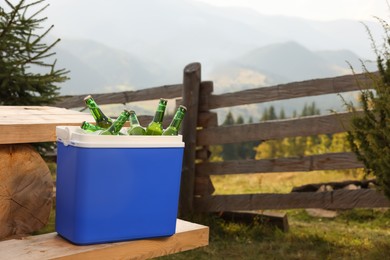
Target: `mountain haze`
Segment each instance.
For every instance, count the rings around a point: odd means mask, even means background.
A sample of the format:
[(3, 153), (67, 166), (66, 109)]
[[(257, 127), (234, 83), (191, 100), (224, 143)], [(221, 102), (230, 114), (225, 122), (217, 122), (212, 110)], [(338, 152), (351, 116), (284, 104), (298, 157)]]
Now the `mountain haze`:
[[(241, 89), (259, 87), (318, 78), (333, 77), (352, 73), (349, 63), (358, 71), (362, 70), (358, 55), (346, 50), (334, 51), (322, 51), (314, 52), (295, 42), (290, 41), (283, 43), (273, 44), (258, 48), (243, 55), (219, 65), (210, 74), (211, 78), (216, 82), (216, 88), (218, 92), (231, 91), (236, 91)], [(368, 68), (373, 69), (373, 67), (368, 64)]]
[[(54, 24), (53, 36), (63, 38), (57, 47), (58, 66), (69, 69), (71, 79), (62, 86), (61, 94), (80, 94), (142, 89), (142, 88), (181, 83), (184, 66), (192, 62), (202, 62), (202, 79), (214, 81), (214, 90), (219, 93), (316, 78), (331, 77), (352, 73), (348, 62), (359, 72), (361, 68), (360, 60), (372, 59), (374, 56), (365, 26), (358, 21), (342, 20), (323, 22), (291, 17), (262, 15), (248, 8), (221, 8), (191, 0), (160, 0), (138, 1), (69, 0), (53, 2), (48, 10), (49, 23)], [(377, 38), (382, 32), (380, 25), (372, 22), (364, 22), (371, 30), (372, 35)], [(320, 104), (328, 104), (322, 100)], [(282, 102), (286, 108), (288, 103)]]

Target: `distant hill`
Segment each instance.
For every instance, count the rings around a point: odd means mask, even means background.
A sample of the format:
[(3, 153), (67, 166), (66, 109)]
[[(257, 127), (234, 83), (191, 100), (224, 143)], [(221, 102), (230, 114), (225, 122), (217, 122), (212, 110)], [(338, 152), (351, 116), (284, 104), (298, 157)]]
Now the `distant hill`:
[[(211, 72), (215, 72), (223, 64), (231, 68), (230, 61), (240, 56), (249, 55), (242, 62), (262, 62), (262, 60), (252, 60), (251, 55), (257, 56), (256, 51), (270, 51), (275, 53), (274, 49), (279, 49), (285, 56), (279, 55), (273, 59), (267, 59), (269, 67), (256, 63), (247, 76), (256, 78), (259, 71), (268, 75), (266, 80), (267, 84), (297, 79), (295, 69), (305, 68), (308, 76), (316, 76), (315, 68), (321, 69), (323, 75), (325, 63), (319, 59), (327, 61), (327, 58), (315, 52), (348, 50), (365, 59), (373, 55), (365, 27), (359, 21), (340, 20), (328, 22), (314, 21), (293, 17), (263, 15), (253, 10), (245, 8), (221, 8), (197, 1), (187, 0), (114, 1), (116, 2), (83, 0), (53, 1), (48, 9), (48, 22), (55, 25), (53, 33), (63, 39), (59, 45), (59, 52), (58, 63), (63, 64), (72, 71), (70, 81), (65, 83), (63, 90), (68, 93), (84, 92), (94, 90), (98, 92), (132, 88), (136, 89), (158, 85), (177, 83), (182, 80), (182, 70), (186, 64), (197, 61), (202, 63), (202, 75), (205, 80), (213, 80)], [(299, 56), (299, 50), (308, 59), (311, 53), (314, 60), (307, 60), (301, 63), (311, 64), (315, 67), (305, 66), (296, 61), (296, 67), (276, 72), (276, 66), (283, 70), (284, 62), (291, 64), (289, 59)], [(375, 36), (382, 31), (378, 24), (371, 22), (365, 22)], [(334, 75), (338, 68), (328, 69), (328, 75)], [(295, 43), (296, 47), (295, 52), (288, 51)], [(288, 46), (284, 50), (277, 45)], [(70, 58), (79, 60), (70, 63)], [(329, 61), (333, 66), (335, 61)]]
[(91, 40), (63, 40), (57, 49), (58, 66), (66, 68), (70, 70), (69, 76), (72, 79), (65, 83), (61, 90), (63, 94), (98, 93), (128, 90), (134, 90), (147, 87), (151, 87), (166, 79), (165, 69), (153, 64), (153, 62), (147, 61), (140, 58), (135, 55), (122, 50), (119, 50)]
[[(331, 51), (311, 51), (303, 46), (295, 42), (290, 41), (282, 43), (273, 44), (258, 48), (215, 67), (210, 76), (214, 82), (214, 92), (218, 93), (233, 92), (251, 88), (263, 87), (292, 82), (321, 78), (333, 77), (352, 73), (349, 63), (351, 64), (356, 72), (360, 72), (362, 68), (360, 58), (352, 52), (347, 50)], [(321, 113), (329, 113), (329, 109), (338, 110), (343, 110), (341, 98), (335, 95), (326, 95), (319, 97), (312, 97), (278, 101), (265, 104), (242, 106), (230, 109), (236, 116), (240, 114), (248, 121), (249, 115), (256, 121), (260, 119), (262, 114), (263, 108), (271, 106), (275, 107), (277, 114), (283, 108), (287, 115), (291, 115), (295, 110), (299, 114), (304, 105), (315, 102)], [(221, 124), (229, 109), (221, 109), (219, 120)], [(374, 64), (367, 63), (367, 69), (376, 70)], [(342, 94), (347, 99), (354, 98), (353, 94)]]
[(311, 51), (300, 44), (292, 41), (282, 43), (272, 44), (251, 51), (241, 56), (219, 65), (210, 73), (210, 77), (215, 81), (216, 91), (221, 92), (242, 90), (243, 89), (263, 86), (267, 86), (297, 81), (319, 78), (333, 77), (352, 73), (349, 63), (355, 68), (356, 72), (361, 72), (360, 58), (351, 51), (344, 50), (338, 51)]
[[(263, 15), (250, 9), (242, 8), (220, 8), (205, 3), (189, 0), (110, 1), (74, 0), (53, 1), (48, 9), (49, 22), (55, 25), (54, 34), (63, 39), (58, 46), (57, 53), (58, 67), (64, 67), (70, 70), (71, 79), (62, 85), (61, 94), (77, 94), (96, 93), (138, 89), (182, 82), (184, 66), (192, 62), (202, 62), (202, 80), (214, 80), (214, 92), (219, 93), (317, 78), (332, 77), (351, 73), (348, 61), (358, 73), (361, 68), (360, 60), (374, 57), (365, 27), (359, 21), (341, 20), (327, 22), (315, 21), (293, 17)], [(339, 98), (329, 97), (290, 100), (259, 105), (234, 108), (247, 118), (251, 115), (255, 121), (260, 117), (264, 106), (275, 105), (277, 110), (283, 108), (288, 113), (302, 108), (304, 103), (315, 101), (323, 112), (330, 108), (340, 108)], [(371, 30), (372, 36), (381, 39), (382, 28), (378, 23), (364, 22)]]
[[(329, 51), (311, 51), (295, 41), (286, 42), (267, 45), (263, 47), (254, 49), (237, 57), (216, 65), (212, 71), (208, 72), (207, 78), (214, 81), (214, 93), (220, 93), (238, 91), (251, 88), (268, 86), (297, 81), (319, 78), (332, 77), (352, 73), (348, 61), (358, 73), (361, 69), (360, 58), (352, 52), (347, 50)], [(71, 80), (62, 87), (62, 94), (88, 94), (128, 90), (134, 90), (149, 87), (172, 83), (179, 83), (180, 79), (175, 81), (175, 77), (182, 77), (182, 71), (176, 71), (176, 75), (164, 67), (145, 61), (133, 54), (120, 50), (89, 40), (64, 40), (57, 52), (58, 66), (69, 68)], [(249, 113), (255, 120), (261, 117), (261, 108), (273, 104), (278, 112), (282, 107), (288, 115), (295, 110), (300, 110), (304, 103), (316, 102), (318, 107), (324, 112), (330, 108), (340, 110), (340, 99), (333, 96), (328, 97), (300, 99), (283, 101), (266, 104), (235, 108), (236, 113), (241, 113), (247, 120)], [(220, 121), (228, 111), (222, 109)], [(374, 70), (374, 66), (368, 67)], [(140, 106), (137, 110), (142, 111)]]

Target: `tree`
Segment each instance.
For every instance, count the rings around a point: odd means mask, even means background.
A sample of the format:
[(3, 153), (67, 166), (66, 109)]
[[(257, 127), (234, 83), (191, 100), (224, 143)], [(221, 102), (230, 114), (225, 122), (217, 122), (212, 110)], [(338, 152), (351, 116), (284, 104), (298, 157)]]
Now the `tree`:
[[(237, 144), (233, 143), (229, 143), (227, 144), (223, 144), (223, 150), (221, 154), (223, 158), (224, 161), (229, 160), (234, 160), (238, 158)], [(226, 126), (235, 124), (235, 121), (231, 111), (229, 111), (222, 125)]]
[[(5, 4), (0, 9), (0, 105), (46, 105), (54, 103), (58, 99), (59, 93), (59, 87), (55, 84), (66, 81), (68, 72), (64, 69), (57, 70), (55, 67), (57, 61), (52, 59), (55, 54), (52, 49), (60, 40), (59, 38), (49, 45), (45, 43), (44, 39), (54, 26), (51, 26), (46, 30), (40, 25), (48, 18), (41, 18), (37, 17), (49, 6), (47, 5), (41, 8), (38, 7), (45, 0), (37, 0), (27, 4), (25, 0), (21, 0), (15, 5), (8, 0), (4, 0)], [(37, 70), (46, 72), (38, 73)]]
[(305, 104), (301, 114), (301, 116), (305, 117), (304, 116), (320, 115), (320, 109), (317, 108), (315, 103), (314, 101), (309, 105)]
[[(361, 90), (361, 96), (360, 103), (363, 115), (355, 115), (351, 121), (351, 130), (346, 133), (352, 150), (356, 155), (359, 160), (363, 162), (367, 173), (371, 173), (375, 175), (377, 181), (387, 197), (390, 198), (390, 51), (390, 29), (388, 23), (377, 17), (385, 32), (384, 42), (381, 49), (377, 47), (368, 27), (366, 26), (367, 31), (371, 39), (373, 48), (377, 58), (378, 74), (369, 72), (363, 64), (364, 72), (366, 76), (372, 83), (372, 89), (365, 90)], [(352, 103), (347, 104), (350, 110), (356, 112), (357, 110)]]
[(277, 117), (274, 106), (272, 105), (268, 108), (269, 109), (265, 108), (262, 116), (261, 119), (261, 121), (265, 121), (278, 119), (277, 118)]
[[(268, 140), (261, 143), (254, 148), (255, 152), (255, 159), (264, 159), (286, 157), (292, 157), (316, 154), (327, 149), (330, 145), (330, 141), (328, 136), (300, 136), (296, 137), (288, 137), (278, 140)], [(280, 113), (280, 118), (276, 117), (274, 107), (271, 105), (269, 109), (265, 109), (261, 120), (266, 120), (285, 119), (285, 114), (283, 108)], [(308, 116), (319, 115), (320, 111), (316, 105), (314, 101), (309, 105), (305, 104), (300, 115), (301, 116)], [(297, 113), (295, 110), (292, 117), (294, 118), (298, 117)]]
[(280, 110), (279, 119), (286, 119), (286, 115), (284, 110), (283, 108)]
[[(239, 144), (237, 144), (237, 148), (238, 157), (241, 159), (254, 159), (256, 153), (255, 148), (259, 143), (258, 141), (246, 141), (248, 142), (243, 142)], [(244, 118), (240, 115), (239, 115), (236, 121), (236, 124), (244, 124)], [(251, 116), (248, 121), (248, 125), (249, 124), (253, 123), (253, 119)]]

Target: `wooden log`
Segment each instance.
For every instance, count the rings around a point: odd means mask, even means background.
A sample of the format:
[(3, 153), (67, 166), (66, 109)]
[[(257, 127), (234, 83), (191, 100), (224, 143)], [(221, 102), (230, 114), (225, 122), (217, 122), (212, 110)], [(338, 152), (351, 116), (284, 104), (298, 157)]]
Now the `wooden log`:
[(14, 235), (26, 234), (40, 229), (47, 224), (52, 206), (52, 201), (53, 185), (51, 175), (48, 167), (39, 154), (32, 146), (25, 144), (19, 144), (15, 145), (0, 145), (0, 238), (3, 238)]
[(183, 105), (187, 107), (187, 112), (182, 124), (183, 141), (185, 142), (185, 146), (183, 158), (183, 162), (181, 182), (181, 186), (179, 208), (180, 215), (187, 215), (193, 211), (193, 201), (195, 181), (195, 167), (196, 149), (197, 143), (196, 136), (198, 118), (199, 100), (199, 93), (201, 78), (201, 67), (200, 63), (191, 63), (184, 68), (183, 85)]
[(390, 200), (378, 191), (370, 189), (347, 190), (342, 189), (329, 192), (295, 192), (284, 194), (253, 194), (231, 195), (218, 195), (197, 197), (193, 200), (196, 211), (205, 212), (235, 211), (240, 210), (294, 209), (301, 208), (347, 209), (358, 208), (375, 208), (390, 207)]
[[(217, 113), (211, 112), (209, 110), (209, 98), (213, 90), (213, 81), (203, 81), (200, 86), (199, 95), (199, 109), (197, 128), (204, 127), (205, 128), (218, 125)], [(194, 195), (210, 195), (214, 193), (215, 189), (211, 180), (209, 176), (195, 176), (195, 186)], [(211, 154), (210, 150), (208, 145), (198, 147), (196, 154), (196, 161), (207, 161)]]

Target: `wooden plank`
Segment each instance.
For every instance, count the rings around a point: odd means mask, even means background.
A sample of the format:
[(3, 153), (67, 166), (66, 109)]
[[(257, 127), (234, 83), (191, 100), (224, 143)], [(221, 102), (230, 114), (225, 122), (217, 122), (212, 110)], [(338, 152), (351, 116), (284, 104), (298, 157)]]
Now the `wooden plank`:
[(211, 154), (210, 150), (209, 150), (208, 146), (203, 146), (201, 147), (199, 148), (201, 149), (197, 149), (196, 152), (196, 160), (199, 161), (199, 160), (203, 161), (207, 161), (209, 158)]
[(56, 141), (55, 131), (57, 125), (81, 125), (82, 121), (94, 122), (93, 117), (89, 114), (62, 108), (39, 106), (0, 106), (0, 130), (2, 134), (0, 136), (0, 144), (25, 143)]
[(200, 129), (197, 133), (197, 145), (211, 145), (231, 143), (236, 143), (248, 141), (254, 141), (274, 139), (281, 139), (286, 137), (307, 136), (322, 134), (329, 134), (341, 132), (345, 132), (349, 125), (350, 121), (354, 115), (353, 113), (343, 112), (343, 113), (315, 116), (311, 116), (300, 118), (266, 121), (261, 123), (213, 127)]
[(155, 238), (122, 242), (82, 246), (73, 245), (60, 237), (55, 233), (27, 237), (20, 240), (14, 239), (0, 242), (1, 259), (28, 259), (32, 260), (49, 259), (143, 259), (153, 258), (193, 249), (208, 245), (209, 231), (209, 227), (177, 219), (176, 233), (172, 236), (163, 238)]
[(199, 103), (199, 111), (202, 112), (208, 112), (209, 110), (209, 105), (211, 93), (213, 92), (213, 82), (211, 81), (203, 81), (200, 86)]
[(370, 208), (390, 207), (390, 201), (382, 194), (377, 191), (370, 189), (360, 189), (356, 190), (337, 190), (329, 192), (294, 192), (286, 194), (254, 194), (232, 195), (221, 195), (197, 197), (194, 200), (195, 210), (202, 212), (237, 211), (238, 210), (255, 210), (278, 209), (314, 208), (335, 209)]
[(225, 162), (210, 162), (198, 163), (196, 166), (196, 172), (197, 176), (212, 175), (235, 174), (265, 173), (280, 172), (303, 172), (317, 170), (334, 170), (343, 169), (362, 168), (365, 166), (359, 161), (358, 161), (355, 154), (351, 152), (343, 152), (339, 153), (332, 153), (309, 156), (304, 157), (282, 158), (273, 159), (251, 160), (223, 161)]
[[(129, 91), (109, 93), (97, 94), (93, 94), (94, 99), (99, 105), (110, 104), (117, 104), (133, 102), (139, 101), (152, 100), (162, 98), (168, 99), (173, 98), (180, 97), (182, 93), (182, 84), (176, 84), (172, 85), (166, 85), (158, 87), (150, 88), (134, 91)], [(83, 99), (87, 94), (82, 95), (68, 96), (64, 96), (58, 101), (53, 105), (57, 107), (70, 108), (82, 107), (84, 103)]]
[(185, 146), (183, 158), (183, 162), (181, 182), (180, 201), (179, 205), (180, 215), (186, 215), (192, 212), (193, 208), (193, 201), (195, 181), (195, 163), (197, 142), (196, 137), (198, 117), (199, 101), (199, 92), (201, 81), (201, 67), (200, 63), (191, 63), (185, 67), (183, 79), (183, 103), (187, 108), (187, 112), (182, 124), (183, 139)]
[[(349, 75), (330, 78), (308, 80), (299, 82), (295, 82), (273, 86), (246, 90), (237, 92), (218, 95), (210, 95), (208, 102), (208, 109), (212, 109), (257, 103), (268, 102), (278, 100), (312, 96), (337, 93), (360, 90), (362, 88), (368, 88), (371, 81), (365, 74), (358, 74), (354, 75)], [(357, 84), (357, 79), (361, 84)]]
[(79, 114), (79, 112), (77, 111), (69, 110), (62, 108), (46, 106), (0, 106), (0, 114), (3, 115), (9, 114), (14, 115), (29, 115), (33, 114), (38, 115), (38, 114), (42, 115), (49, 114), (55, 114), (59, 115), (60, 114), (69, 115), (73, 113), (74, 114)]
[(214, 193), (215, 189), (209, 176), (196, 176), (195, 181), (194, 196), (198, 196), (199, 195), (203, 196), (206, 195), (210, 195)]
[(218, 125), (218, 114), (214, 112), (199, 112), (198, 117), (198, 127), (206, 127), (204, 128), (213, 127), (217, 127)]

